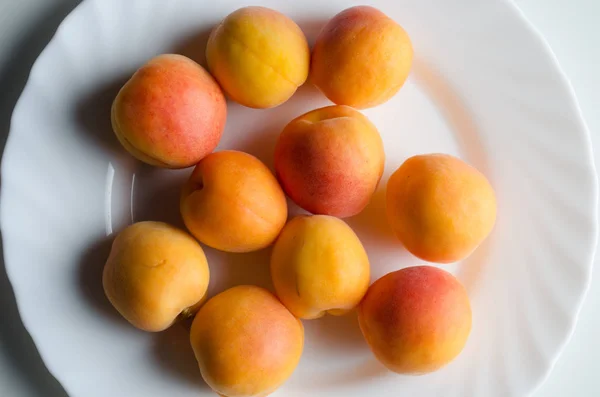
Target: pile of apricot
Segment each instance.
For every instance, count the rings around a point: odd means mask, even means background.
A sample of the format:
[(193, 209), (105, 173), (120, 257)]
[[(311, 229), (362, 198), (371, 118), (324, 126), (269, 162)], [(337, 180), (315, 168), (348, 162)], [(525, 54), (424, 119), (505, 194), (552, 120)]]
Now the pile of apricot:
[[(376, 8), (361, 6), (341, 11), (324, 26), (311, 50), (303, 33), (295, 22), (275, 10), (251, 6), (234, 11), (213, 29), (206, 48), (208, 70), (182, 55), (160, 55), (144, 64), (121, 89), (112, 106), (112, 128), (124, 148), (141, 161), (157, 167), (174, 168), (196, 167), (181, 192), (180, 208), (187, 232), (164, 223), (148, 221), (133, 224), (117, 234), (103, 272), (104, 292), (117, 311), (134, 326), (152, 333), (166, 329), (181, 318), (194, 318), (189, 338), (203, 378), (216, 393), (230, 397), (266, 396), (282, 385), (295, 369), (303, 352), (304, 336), (302, 321), (358, 310), (360, 329), (376, 357), (390, 370), (404, 374), (421, 374), (436, 370), (453, 360), (463, 350), (471, 329), (471, 308), (466, 290), (452, 274), (433, 266), (415, 266), (389, 273), (370, 285), (370, 261), (356, 233), (341, 219), (358, 214), (367, 206), (382, 177), (385, 160), (384, 146), (377, 127), (358, 110), (380, 105), (397, 93), (409, 75), (413, 56), (411, 41), (401, 26)], [(408, 158), (387, 181), (386, 211), (390, 226), (407, 250), (424, 261), (439, 263), (457, 262), (471, 254), (492, 230), (497, 212), (494, 191), (484, 175), (458, 158), (443, 154), (424, 154)], [(290, 121), (280, 134), (274, 153), (275, 174), (253, 155), (237, 151), (214, 151), (223, 133), (227, 112), (226, 98), (251, 108), (271, 108), (286, 102), (308, 78), (335, 105), (313, 110)], [(236, 286), (205, 301), (210, 269), (201, 244), (229, 252), (251, 252), (273, 245), (270, 267), (274, 293), (255, 286)], [(287, 197), (309, 213), (288, 220)]]

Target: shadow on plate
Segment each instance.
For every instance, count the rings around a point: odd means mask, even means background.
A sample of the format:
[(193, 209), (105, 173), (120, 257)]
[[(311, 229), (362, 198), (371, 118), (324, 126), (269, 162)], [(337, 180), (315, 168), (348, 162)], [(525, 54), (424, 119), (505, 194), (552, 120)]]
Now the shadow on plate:
[(175, 171), (171, 170), (161, 169), (144, 164), (140, 166), (138, 171), (135, 175), (135, 186), (133, 194), (133, 221), (137, 222), (149, 220), (165, 222), (185, 230), (185, 226), (180, 213), (180, 197), (182, 186), (187, 180), (193, 168)]
[(295, 21), (304, 33), (311, 48), (312, 48), (315, 42), (318, 35), (329, 19), (303, 19)]
[(274, 171), (274, 154), (275, 148), (279, 135), (285, 126), (280, 123), (274, 122), (267, 122), (262, 127), (248, 131), (247, 135), (249, 138), (236, 145), (235, 150), (240, 150), (251, 154), (259, 159), (273, 171)]
[(211, 278), (209, 288), (209, 298), (229, 288), (239, 285), (254, 285), (265, 288), (274, 293), (274, 289), (271, 280), (269, 263), (271, 252), (271, 247), (265, 249), (249, 253), (227, 253), (204, 246), (209, 264), (217, 264), (211, 267)]
[(113, 131), (111, 123), (111, 106), (120, 89), (129, 78), (129, 75), (123, 75), (109, 83), (95, 88), (89, 93), (84, 98), (75, 108), (75, 121), (82, 131), (86, 133), (87, 137), (92, 139), (94, 144), (98, 145), (106, 150), (110, 153), (118, 153), (124, 150), (119, 143)]
[(168, 329), (155, 335), (152, 351), (152, 355), (157, 365), (161, 368), (162, 372), (171, 376), (175, 379), (188, 383), (201, 391), (210, 391), (209, 387), (202, 378), (190, 344), (189, 323), (177, 323)]
[(104, 266), (109, 255), (114, 235), (101, 238), (92, 246), (82, 254), (78, 270), (79, 270), (78, 277), (80, 291), (82, 296), (98, 314), (102, 315), (106, 320), (122, 324), (123, 326), (130, 327), (126, 320), (121, 317), (108, 300), (104, 292), (102, 282), (102, 275)]
[(346, 221), (358, 235), (365, 246), (380, 248), (400, 249), (404, 249), (401, 243), (395, 235), (388, 223), (386, 212), (386, 189), (385, 185), (387, 181), (382, 180), (378, 188), (372, 196), (370, 201), (366, 208), (360, 213), (350, 218), (346, 219)]
[(337, 355), (350, 352), (366, 352), (369, 348), (361, 332), (359, 325), (356, 310), (342, 316), (326, 315), (316, 320), (304, 321), (306, 335), (306, 339), (310, 344), (310, 348), (320, 351), (325, 351), (333, 355)]
[[(377, 378), (389, 375), (390, 371), (373, 357), (369, 358), (365, 358), (364, 361), (349, 370), (337, 371), (326, 371), (322, 374), (315, 374), (310, 381), (302, 385), (307, 390), (321, 391), (336, 389), (342, 387), (346, 388), (351, 385), (360, 383)], [(398, 387), (401, 387), (401, 381), (402, 377), (398, 376)]]
[[(267, 165), (270, 169), (274, 171), (274, 151), (279, 136), (287, 124), (304, 112), (298, 111), (298, 107), (306, 107), (306, 105), (316, 101), (323, 101), (324, 97), (315, 86), (307, 82), (298, 88), (294, 94), (289, 100), (275, 108), (259, 110), (246, 108), (237, 104), (228, 102), (228, 109), (229, 113), (226, 127), (224, 133), (225, 140), (229, 141), (228, 149), (244, 151), (253, 155)], [(250, 125), (238, 125), (238, 119), (235, 115), (239, 112), (243, 114), (250, 119), (257, 120), (257, 115), (262, 116), (258, 122), (254, 122)], [(320, 106), (313, 106), (308, 110), (312, 110)], [(254, 117), (245, 113), (255, 113)], [(231, 140), (231, 136), (235, 136), (236, 140)]]
[[(0, 324), (0, 335), (2, 354), (13, 371), (18, 374), (18, 378), (29, 395), (56, 397), (67, 397), (66, 393), (55, 378), (51, 375), (44, 365), (30, 336), (25, 330), (18, 311), (14, 294), (6, 273), (4, 261), (2, 261), (0, 275), (0, 300), (3, 305), (3, 320)], [(30, 23), (29, 32), (18, 42), (14, 46), (11, 54), (6, 63), (0, 66), (0, 87), (2, 87), (2, 96), (0, 104), (0, 147), (3, 152), (10, 128), (10, 121), (13, 109), (26, 83), (31, 67), (38, 56), (51, 39), (60, 23), (80, 2), (75, 0), (54, 1), (55, 6), (51, 7), (36, 20)]]
[(308, 390), (320, 391), (342, 387), (347, 387), (352, 384), (387, 375), (389, 371), (379, 362), (375, 358), (371, 352), (361, 332), (356, 311), (353, 311), (343, 316), (334, 316), (328, 315), (316, 320), (304, 321), (306, 333), (305, 337), (308, 344), (308, 349), (332, 356), (350, 354), (364, 358), (360, 363), (352, 367), (339, 370), (331, 369), (311, 374), (311, 382), (302, 386)]
[(489, 236), (472, 254), (461, 262), (458, 269), (455, 273), (467, 290), (471, 296), (477, 287), (480, 274), (483, 266), (484, 266), (489, 255), (491, 240)]
[(179, 43), (174, 46), (173, 53), (180, 54), (192, 59), (207, 70), (206, 53), (207, 42), (213, 27), (217, 25), (218, 21), (213, 22), (215, 23), (198, 30), (197, 33), (191, 35), (185, 38)]

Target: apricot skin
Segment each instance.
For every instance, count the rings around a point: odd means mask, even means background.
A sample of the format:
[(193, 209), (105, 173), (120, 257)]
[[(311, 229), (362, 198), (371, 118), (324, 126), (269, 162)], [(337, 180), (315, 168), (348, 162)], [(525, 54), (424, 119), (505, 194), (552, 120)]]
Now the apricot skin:
[(113, 129), (120, 143), (136, 158), (151, 165), (167, 168), (184, 168), (194, 165), (215, 148), (220, 140), (226, 120), (226, 104), (224, 96), (219, 86), (209, 73), (192, 60), (181, 55), (167, 54), (155, 57), (141, 67), (121, 89), (112, 105), (111, 116)]
[(400, 25), (380, 11), (370, 6), (356, 6), (345, 10), (333, 17), (324, 27), (317, 38), (312, 52), (310, 80), (333, 102), (340, 105), (347, 105), (359, 109), (372, 107), (384, 103), (397, 93), (407, 78), (412, 64), (413, 50), (409, 36)]
[(111, 251), (103, 271), (103, 288), (108, 299), (118, 312), (134, 326), (145, 331), (156, 332), (164, 330), (174, 323), (178, 317), (190, 317), (197, 311), (205, 296), (209, 281), (209, 270), (206, 258), (201, 247), (194, 238), (185, 232), (165, 223), (148, 221), (133, 224), (118, 234), (113, 243)]
[(273, 174), (259, 159), (247, 153), (236, 151), (220, 151), (209, 155), (198, 164), (182, 189), (181, 200), (181, 213), (186, 226), (195, 237), (203, 243), (220, 250), (230, 252), (248, 252), (265, 248), (274, 242), (287, 220), (287, 204), (285, 195)]
[(293, 120), (285, 127), (278, 140), (275, 151), (275, 168), (277, 176), (288, 196), (298, 205), (311, 213), (336, 216), (342, 218), (356, 215), (365, 208), (378, 185), (384, 169), (385, 155), (382, 140), (375, 126), (361, 113), (347, 106), (330, 106), (311, 111)]
[(277, 295), (290, 311), (299, 318), (308, 319), (318, 318), (326, 313), (341, 315), (355, 308), (366, 292), (370, 279), (370, 269), (368, 257), (359, 239), (350, 227), (340, 219), (323, 215), (299, 216), (288, 222), (274, 246), (271, 259), (271, 273)]
[(259, 397), (266, 396), (274, 391), (290, 377), (298, 364), (302, 353), (304, 340), (304, 329), (302, 323), (291, 314), (272, 293), (256, 286), (237, 286), (223, 292), (210, 299), (197, 314), (192, 325), (190, 339), (202, 376), (208, 385), (220, 395), (228, 397)]
[(462, 284), (448, 272), (431, 266), (418, 266), (404, 269), (387, 274), (375, 282), (369, 289), (358, 309), (359, 322), (363, 335), (377, 358), (390, 370), (402, 374), (421, 374), (435, 371), (452, 361), (463, 349), (470, 333), (472, 322), (472, 315), (468, 296)]
[(310, 61), (310, 51), (305, 36), (299, 27), (288, 17), (276, 11), (263, 7), (252, 6), (238, 9), (226, 17), (212, 32), (208, 41), (206, 52), (209, 69), (231, 99), (245, 106), (253, 108), (271, 108), (283, 103), (293, 95), (297, 88), (305, 82), (308, 76)]
[(496, 201), (493, 189), (484, 175), (458, 158), (443, 154), (431, 154), (414, 156), (405, 161), (390, 178), (387, 185), (386, 200), (386, 208), (388, 221), (397, 236), (410, 253), (426, 261), (440, 263), (449, 263), (463, 259), (473, 252), (492, 231), (496, 217)]

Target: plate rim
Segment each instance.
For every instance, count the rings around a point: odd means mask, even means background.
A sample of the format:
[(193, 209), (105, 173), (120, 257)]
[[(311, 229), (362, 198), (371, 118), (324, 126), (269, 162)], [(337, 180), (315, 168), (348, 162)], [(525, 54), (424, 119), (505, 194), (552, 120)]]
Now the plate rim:
[[(575, 116), (574, 123), (578, 124), (580, 131), (584, 136), (586, 145), (585, 158), (592, 181), (593, 208), (589, 212), (593, 217), (592, 228), (593, 236), (593, 242), (588, 251), (585, 272), (585, 286), (578, 294), (573, 312), (569, 319), (568, 332), (563, 339), (556, 347), (556, 352), (544, 365), (544, 373), (532, 385), (526, 395), (531, 396), (544, 384), (551, 374), (556, 364), (573, 336), (586, 297), (590, 289), (597, 250), (599, 233), (598, 206), (600, 192), (597, 169), (594, 158), (591, 134), (586, 122), (575, 91), (570, 80), (564, 71), (554, 51), (541, 32), (530, 20), (514, 0), (495, 0), (508, 10), (538, 42), (541, 47), (541, 53), (556, 71), (559, 78), (557, 85), (563, 89), (565, 94), (564, 99), (569, 103), (569, 111)], [(41, 60), (48, 55), (57, 44), (62, 32), (72, 19), (76, 18), (87, 8), (91, 7), (96, 0), (87, 0), (79, 3), (60, 23), (50, 40), (37, 57), (31, 68), (23, 89), (13, 109), (10, 120), (10, 126), (0, 166), (0, 180), (5, 179), (7, 161), (5, 155), (9, 150), (14, 140), (15, 119), (27, 93), (31, 86), (32, 77), (40, 67)], [(14, 294), (18, 312), (26, 331), (30, 335), (44, 365), (65, 391), (69, 394), (67, 383), (60, 374), (51, 367), (44, 348), (38, 341), (37, 332), (34, 331), (33, 322), (22, 305), (23, 300), (19, 298), (25, 291), (16, 287), (15, 276), (11, 270), (6, 257), (6, 222), (4, 216), (0, 216), (0, 230), (2, 234), (3, 249), (2, 253), (8, 279)], [(5, 206), (4, 202), (5, 188), (0, 188), (0, 213), (5, 214)]]
[(511, 8), (518, 17), (541, 44), (545, 53), (559, 73), (561, 83), (567, 92), (570, 106), (577, 116), (577, 122), (584, 133), (587, 145), (586, 155), (588, 164), (594, 177), (592, 182), (593, 194), (593, 208), (591, 212), (593, 216), (593, 241), (591, 251), (588, 255), (588, 263), (586, 275), (586, 282), (583, 290), (579, 292), (574, 313), (570, 321), (568, 334), (558, 346), (556, 352), (546, 367), (544, 374), (532, 388), (527, 395), (532, 397), (547, 380), (552, 373), (557, 363), (574, 334), (584, 302), (590, 289), (593, 275), (595, 258), (599, 244), (598, 240), (599, 236), (599, 203), (600, 185), (598, 179), (598, 174), (593, 153), (593, 147), (590, 130), (587, 125), (574, 88), (570, 80), (564, 71), (556, 54), (540, 30), (533, 24), (514, 0), (500, 0)]

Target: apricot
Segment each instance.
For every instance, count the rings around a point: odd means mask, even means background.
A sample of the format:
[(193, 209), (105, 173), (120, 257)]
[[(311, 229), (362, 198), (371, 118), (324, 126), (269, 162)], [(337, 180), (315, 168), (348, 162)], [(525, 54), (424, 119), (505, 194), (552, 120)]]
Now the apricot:
[(245, 106), (253, 108), (271, 108), (283, 103), (292, 96), (299, 86), (305, 82), (308, 76), (310, 63), (310, 50), (303, 32), (290, 18), (276, 11), (263, 7), (252, 6), (242, 8), (230, 14), (212, 31), (207, 44), (206, 55), (209, 69), (224, 90), (231, 99)]
[(180, 55), (167, 54), (153, 58), (138, 70), (122, 88), (113, 102), (111, 116), (113, 129), (120, 143), (136, 158), (151, 165), (168, 168), (184, 168), (194, 165), (215, 148), (220, 140), (226, 120), (226, 104), (224, 96), (219, 86), (209, 73), (192, 60)]
[(359, 239), (350, 227), (340, 219), (323, 215), (295, 217), (286, 225), (274, 246), (271, 259), (271, 274), (276, 293), (286, 307), (297, 317), (305, 319), (312, 319), (320, 317), (327, 313), (335, 315), (342, 315), (355, 308), (366, 293), (370, 279), (370, 269), (368, 257)]
[(119, 313), (134, 326), (145, 331), (155, 332), (164, 330), (174, 323), (179, 317), (190, 317), (197, 311), (205, 296), (209, 281), (209, 268), (202, 248), (194, 238), (185, 232), (166, 223), (146, 221), (131, 225), (118, 234), (112, 245), (111, 251), (103, 271), (103, 286), (107, 298)]
[(405, 161), (390, 178), (387, 185), (386, 204), (388, 221), (399, 239), (410, 252), (419, 258), (430, 262), (447, 263), (460, 260), (468, 256), (489, 234), (494, 226), (496, 215), (496, 202), (494, 192), (486, 177), (474, 168), (453, 156), (441, 154), (431, 154), (414, 156)]
[(401, 26), (382, 12), (370, 6), (356, 6), (345, 10), (334, 16), (323, 28), (317, 38), (312, 52), (310, 80), (334, 103), (360, 109), (372, 107), (384, 103), (397, 93), (407, 78), (412, 64), (413, 50), (409, 36)]
[(285, 191), (294, 202), (309, 212), (340, 217), (349, 217), (361, 212), (368, 203), (380, 180), (384, 169), (385, 155), (382, 140), (375, 126), (361, 113), (347, 106), (330, 106), (311, 111), (291, 121), (283, 130), (276, 145), (274, 162), (276, 173)]
[(193, 235), (203, 243), (219, 250), (231, 252), (248, 252), (265, 248), (275, 240), (287, 220), (287, 204), (285, 195), (274, 176), (266, 165), (252, 155), (237, 151), (221, 151), (208, 155), (196, 167), (182, 190), (181, 199), (181, 213), (186, 226)]
[(453, 360), (463, 350), (471, 330), (472, 316), (468, 295), (460, 282), (448, 272), (431, 266), (418, 266), (404, 269), (390, 273), (377, 280), (369, 289), (358, 309), (358, 317), (361, 330), (375, 356), (390, 370), (402, 374), (421, 374), (435, 371)]
[(199, 366), (202, 377), (211, 388), (220, 395), (228, 397), (258, 397), (266, 396), (282, 385), (291, 375), (299, 363), (303, 348), (304, 338), (304, 329), (302, 323), (289, 312), (273, 294), (262, 288), (254, 286), (236, 286), (225, 291), (210, 299), (200, 310), (193, 321), (190, 338), (193, 350)]

